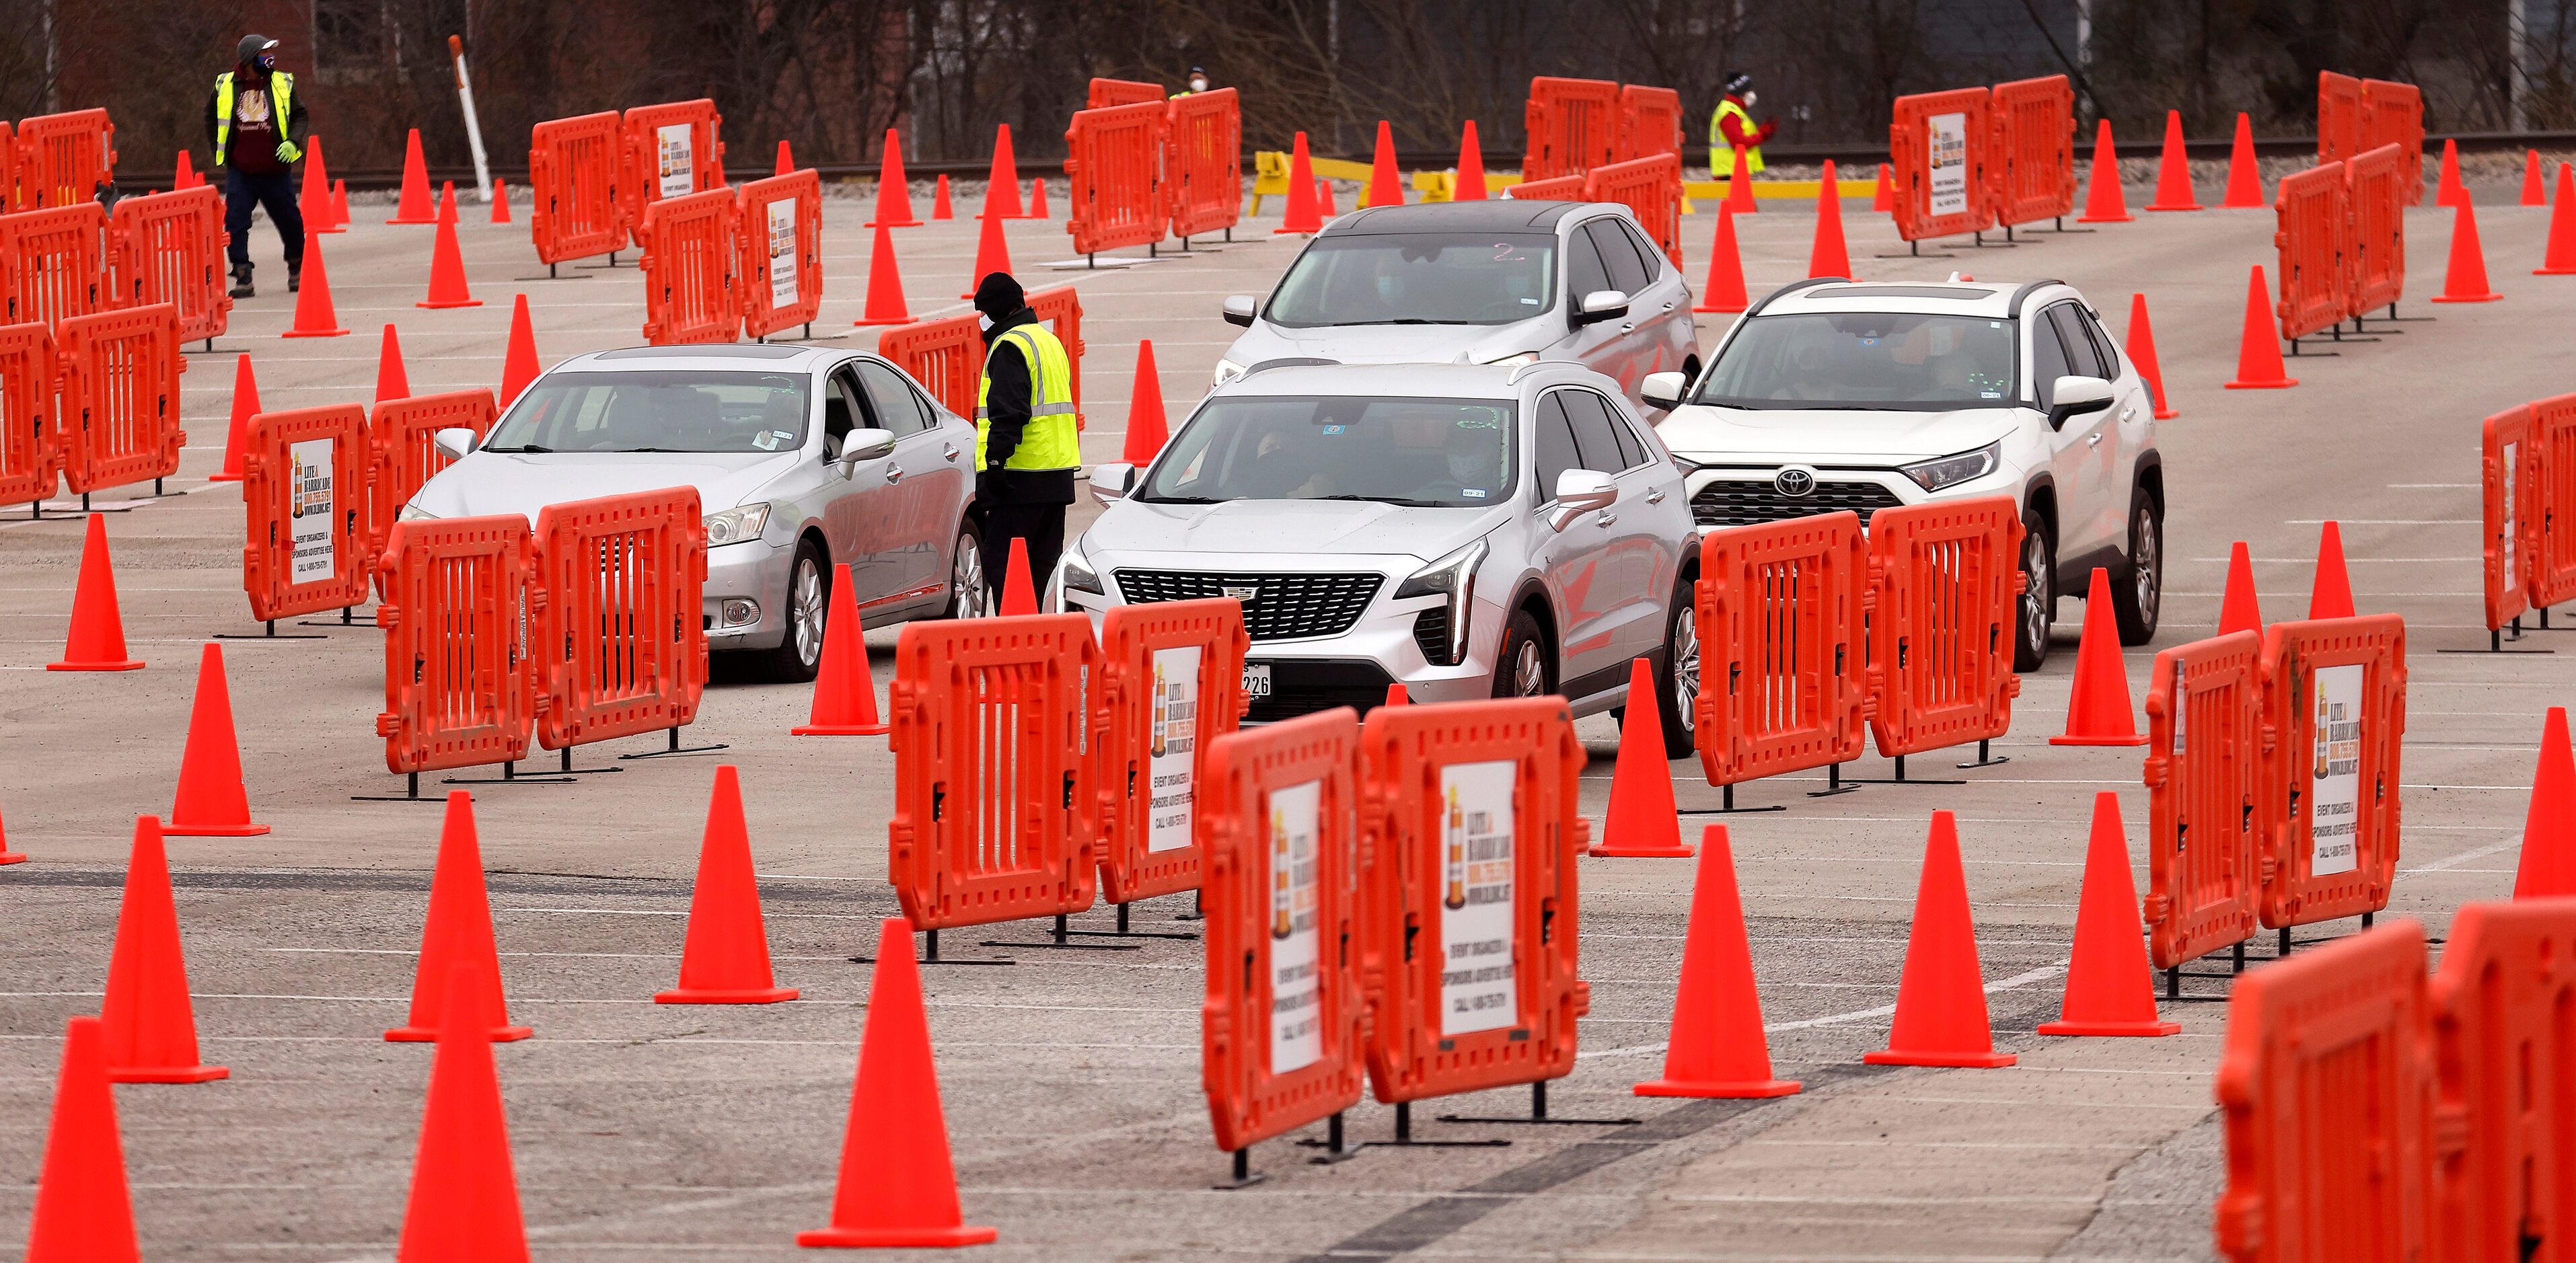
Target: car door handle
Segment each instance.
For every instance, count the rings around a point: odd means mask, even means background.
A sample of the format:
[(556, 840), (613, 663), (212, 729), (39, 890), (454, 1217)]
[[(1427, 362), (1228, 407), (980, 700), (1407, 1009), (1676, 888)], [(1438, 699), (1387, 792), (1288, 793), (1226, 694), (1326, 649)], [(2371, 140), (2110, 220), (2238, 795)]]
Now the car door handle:
[(2120, 416), (2121, 422), (2126, 423), (2135, 419), (2137, 409), (2133, 406), (2124, 408)]
[(1673, 301), (1668, 301), (1663, 304), (1663, 310), (1670, 311), (1674, 309), (1677, 304)]
[(953, 463), (960, 457), (962, 451), (953, 443), (943, 443), (942, 451), (944, 459)]
[(2102, 433), (2097, 430), (2089, 435), (2087, 439), (2088, 446), (2098, 446), (2101, 442), (2103, 438)]
[(1630, 321), (1622, 324), (1620, 327), (1620, 332), (1633, 332), (1636, 326), (1634, 322)]
[(890, 463), (885, 469), (885, 482), (890, 485), (898, 483), (904, 475), (904, 471), (901, 467)]
[(1618, 519), (1616, 514), (1603, 509), (1596, 517), (1596, 524), (1603, 527), (1609, 527), (1614, 525)]
[(1661, 504), (1666, 498), (1667, 494), (1661, 487), (1650, 491), (1644, 498), (1648, 504)]

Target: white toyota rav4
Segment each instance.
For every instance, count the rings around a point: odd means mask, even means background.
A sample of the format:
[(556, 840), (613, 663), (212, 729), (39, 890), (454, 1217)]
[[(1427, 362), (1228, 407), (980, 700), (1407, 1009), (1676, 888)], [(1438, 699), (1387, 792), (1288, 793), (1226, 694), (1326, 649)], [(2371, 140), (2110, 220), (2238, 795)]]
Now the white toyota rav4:
[(1756, 303), (1728, 332), (1696, 383), (1675, 372), (1648, 376), (1641, 392), (1648, 406), (1671, 409), (1657, 430), (1683, 467), (1694, 521), (1704, 529), (1850, 509), (1866, 523), (1876, 509), (1941, 499), (2009, 495), (2023, 506), (2026, 591), (2017, 627), (2016, 669), (2034, 670), (2046, 659), (2057, 596), (2084, 594), (2093, 568), (2107, 569), (2121, 643), (2143, 645), (2155, 634), (2160, 602), (2165, 494), (2149, 392), (2078, 291), (2063, 283), (1860, 283), (1825, 277), (1791, 284)]

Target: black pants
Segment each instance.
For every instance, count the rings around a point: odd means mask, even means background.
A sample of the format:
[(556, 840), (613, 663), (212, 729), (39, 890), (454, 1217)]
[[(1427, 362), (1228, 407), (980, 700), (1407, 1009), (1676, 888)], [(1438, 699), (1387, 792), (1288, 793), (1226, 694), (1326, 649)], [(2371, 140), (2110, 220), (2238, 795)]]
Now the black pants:
[(249, 264), (248, 239), (255, 206), (266, 208), (284, 243), (284, 257), (290, 273), (299, 272), (305, 245), (305, 228), (295, 194), (292, 170), (266, 174), (254, 174), (228, 169), (226, 185), (226, 228), (229, 235), (228, 258), (236, 268)]
[(996, 610), (1004, 584), (1012, 539), (1023, 540), (1028, 557), (1032, 593), (1043, 602), (1045, 586), (1057, 564), (1063, 548), (1065, 519), (1068, 505), (1061, 503), (997, 503), (986, 506), (983, 536), (985, 567)]

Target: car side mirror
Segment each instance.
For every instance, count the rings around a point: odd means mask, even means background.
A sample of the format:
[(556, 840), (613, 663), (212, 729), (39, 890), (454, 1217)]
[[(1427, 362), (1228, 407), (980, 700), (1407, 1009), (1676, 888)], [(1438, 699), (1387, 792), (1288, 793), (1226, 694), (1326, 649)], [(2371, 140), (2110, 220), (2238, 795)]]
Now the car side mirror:
[(1643, 379), (1640, 388), (1641, 398), (1647, 406), (1668, 411), (1679, 406), (1688, 387), (1688, 379), (1684, 373), (1667, 371), (1647, 374)]
[(884, 457), (893, 454), (897, 438), (891, 431), (880, 428), (856, 428), (842, 437), (840, 461), (847, 463)]
[(1581, 296), (1576, 308), (1573, 322), (1577, 327), (1624, 317), (1629, 312), (1630, 296), (1622, 290), (1594, 290)]
[(2070, 375), (2058, 377), (2052, 387), (2048, 420), (2052, 429), (2060, 428), (2069, 418), (2107, 409), (2113, 401), (2113, 386), (2101, 377)]
[(1570, 469), (1560, 473), (1555, 490), (1556, 507), (1551, 512), (1549, 523), (1553, 530), (1562, 531), (1583, 512), (1606, 509), (1616, 502), (1618, 494), (1615, 482), (1609, 474), (1589, 469)]
[(1248, 328), (1254, 324), (1257, 308), (1257, 298), (1250, 295), (1234, 295), (1226, 298), (1223, 303), (1224, 318), (1228, 323)]
[(433, 444), (436, 450), (450, 461), (460, 460), (478, 446), (478, 440), (473, 430), (461, 426), (436, 430), (433, 435)]
[(1095, 466), (1089, 478), (1090, 489), (1095, 501), (1104, 506), (1124, 498), (1134, 486), (1137, 470), (1134, 465), (1126, 463), (1108, 463)]

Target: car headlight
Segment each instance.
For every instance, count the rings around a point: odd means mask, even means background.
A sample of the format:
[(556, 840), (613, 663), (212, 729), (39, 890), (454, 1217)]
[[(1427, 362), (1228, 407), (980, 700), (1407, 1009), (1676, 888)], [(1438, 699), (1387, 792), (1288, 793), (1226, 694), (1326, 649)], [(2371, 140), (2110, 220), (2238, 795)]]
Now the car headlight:
[(437, 516), (420, 508), (416, 504), (406, 503), (398, 510), (397, 521), (433, 520)]
[(1902, 467), (1900, 471), (1926, 491), (1936, 491), (1983, 476), (1999, 466), (2001, 444), (1999, 440), (1977, 450)]
[(1539, 352), (1532, 351), (1514, 354), (1484, 362), (1489, 365), (1516, 368), (1537, 363), (1540, 358)]
[(1215, 385), (1221, 386), (1231, 379), (1242, 374), (1245, 370), (1245, 366), (1225, 358), (1220, 359), (1214, 370), (1213, 381)]
[(1465, 662), (1475, 572), (1491, 551), (1486, 541), (1482, 538), (1433, 562), (1406, 578), (1393, 595), (1396, 599), (1436, 595), (1446, 597), (1446, 625), (1449, 641), (1447, 666)]
[(1096, 571), (1088, 562), (1078, 542), (1063, 554), (1059, 568), (1061, 590), (1068, 592), (1079, 592), (1105, 596), (1105, 589)]
[(763, 531), (771, 506), (766, 503), (741, 506), (705, 516), (703, 521), (710, 548), (758, 539)]

